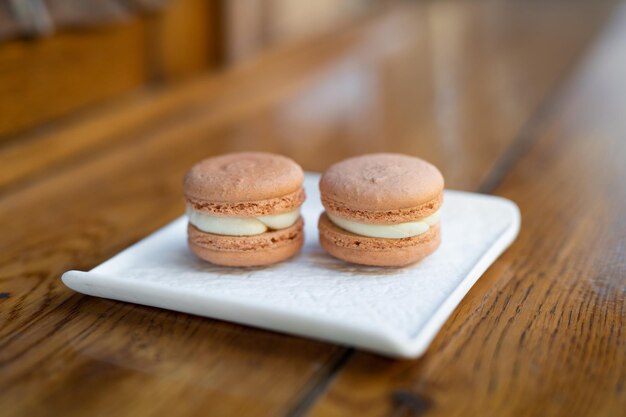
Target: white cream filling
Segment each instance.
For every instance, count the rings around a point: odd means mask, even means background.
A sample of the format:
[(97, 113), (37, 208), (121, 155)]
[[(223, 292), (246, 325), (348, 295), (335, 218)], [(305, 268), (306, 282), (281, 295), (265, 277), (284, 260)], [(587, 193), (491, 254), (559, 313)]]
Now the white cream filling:
[(369, 224), (356, 222), (333, 215), (327, 212), (329, 219), (337, 226), (352, 233), (368, 237), (397, 239), (417, 236), (428, 231), (431, 226), (439, 222), (439, 210), (431, 215), (418, 221), (384, 225), (378, 224)]
[(187, 214), (190, 223), (200, 230), (208, 233), (232, 236), (242, 236), (255, 235), (263, 233), (270, 229), (278, 230), (289, 227), (296, 223), (300, 215), (300, 209), (276, 215), (252, 217), (239, 217), (213, 216), (198, 212), (189, 207), (187, 207)]
[(258, 220), (271, 229), (283, 229), (291, 226), (296, 223), (296, 222), (300, 216), (300, 208), (289, 212), (276, 215), (260, 216), (256, 217), (257, 221)]

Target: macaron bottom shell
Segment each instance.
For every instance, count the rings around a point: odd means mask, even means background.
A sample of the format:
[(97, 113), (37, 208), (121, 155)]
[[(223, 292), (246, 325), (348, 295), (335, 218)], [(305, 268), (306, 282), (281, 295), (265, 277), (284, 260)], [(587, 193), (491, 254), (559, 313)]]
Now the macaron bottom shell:
[(318, 222), (320, 244), (328, 253), (337, 258), (352, 263), (371, 266), (382, 266), (397, 267), (406, 266), (417, 262), (431, 254), (439, 247), (441, 240), (439, 224), (434, 225), (426, 232), (414, 237), (398, 239), (375, 238), (362, 236), (349, 232), (338, 227), (331, 222), (326, 213), (322, 213)]
[(230, 236), (207, 233), (200, 230), (188, 223), (188, 246), (195, 255), (204, 260), (217, 265), (239, 267), (265, 266), (283, 261), (297, 254), (302, 247), (304, 242), (303, 220), (301, 217), (295, 224), (287, 228), (250, 236)]

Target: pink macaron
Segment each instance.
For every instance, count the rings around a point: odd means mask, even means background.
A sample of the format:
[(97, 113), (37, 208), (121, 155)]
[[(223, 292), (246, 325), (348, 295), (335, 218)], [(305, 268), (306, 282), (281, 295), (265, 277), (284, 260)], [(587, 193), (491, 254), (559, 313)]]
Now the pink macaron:
[(443, 200), (444, 178), (436, 167), (421, 159), (401, 154), (379, 153), (350, 158), (331, 166), (323, 175), (320, 181), (320, 192), (325, 211), (320, 217), (318, 225), (322, 247), (333, 256), (352, 263), (377, 266), (404, 266), (417, 262), (435, 251), (441, 242), (439, 212)]
[(215, 264), (229, 266), (259, 266), (272, 264), (294, 256), (302, 248), (304, 236), (300, 208), (305, 198), (303, 186), (304, 175), (300, 166), (289, 158), (275, 154), (259, 152), (245, 152), (228, 154), (206, 159), (193, 166), (187, 173), (184, 180), (184, 193), (189, 220), (188, 229), (188, 244), (193, 253), (202, 259)]

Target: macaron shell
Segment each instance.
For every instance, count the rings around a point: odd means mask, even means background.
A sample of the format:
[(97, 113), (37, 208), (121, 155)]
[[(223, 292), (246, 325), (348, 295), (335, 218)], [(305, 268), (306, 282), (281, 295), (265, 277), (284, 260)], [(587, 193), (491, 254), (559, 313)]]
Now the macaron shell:
[(420, 207), (438, 198), (442, 193), (444, 186), (443, 177), (437, 168), (424, 160), (406, 155), (389, 153), (377, 153), (364, 155), (347, 159), (331, 166), (323, 175), (320, 181), (320, 190), (323, 200), (333, 203), (334, 207), (344, 207), (351, 210), (381, 212)]
[(320, 236), (320, 244), (331, 255), (342, 260), (358, 264), (374, 266), (388, 266), (399, 267), (409, 265), (419, 261), (431, 254), (437, 249), (441, 241), (439, 224), (434, 225), (426, 232), (415, 237), (399, 239), (388, 239), (364, 237), (346, 231), (334, 225), (325, 213), (321, 214), (318, 225)]
[(416, 221), (430, 216), (436, 212), (441, 206), (443, 202), (443, 190), (435, 198), (420, 205), (414, 207), (391, 210), (360, 210), (349, 207), (343, 203), (337, 202), (322, 195), (321, 199), (324, 207), (330, 213), (349, 220), (365, 223), (380, 224), (396, 224), (406, 222)]
[(186, 203), (196, 211), (209, 215), (214, 215), (251, 217), (273, 215), (289, 212), (301, 206), (306, 198), (304, 188), (299, 188), (294, 192), (280, 197), (263, 200), (231, 203), (217, 202), (213, 202), (186, 196)]
[(214, 203), (237, 203), (263, 201), (279, 198), (296, 193), (302, 186), (304, 174), (300, 166), (289, 158), (275, 154), (260, 152), (243, 152), (222, 155), (206, 159), (193, 166), (187, 173), (184, 180), (184, 194), (187, 199), (204, 201)]
[(261, 266), (268, 265), (288, 259), (298, 253), (304, 243), (303, 221), (301, 217), (294, 225), (288, 228), (264, 233), (252, 236), (230, 236), (218, 235), (202, 232), (189, 223), (188, 228), (188, 244), (193, 253), (202, 259), (217, 265), (230, 266)]

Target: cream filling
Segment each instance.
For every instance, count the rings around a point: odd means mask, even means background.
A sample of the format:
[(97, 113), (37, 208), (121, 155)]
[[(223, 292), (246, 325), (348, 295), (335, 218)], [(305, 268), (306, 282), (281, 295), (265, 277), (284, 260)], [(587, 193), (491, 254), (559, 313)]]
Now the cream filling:
[(381, 238), (397, 239), (417, 236), (428, 231), (431, 226), (439, 222), (439, 210), (431, 215), (418, 221), (408, 222), (396, 224), (370, 224), (355, 222), (328, 213), (326, 213), (332, 223), (341, 228), (355, 234), (368, 237)]
[(198, 212), (189, 207), (187, 209), (187, 215), (190, 223), (200, 230), (208, 233), (232, 236), (242, 236), (255, 235), (263, 233), (270, 229), (277, 230), (289, 227), (296, 223), (300, 215), (300, 209), (276, 215), (252, 217), (239, 217), (213, 216)]

